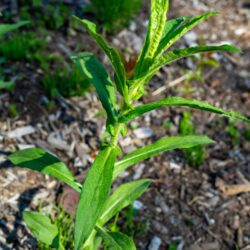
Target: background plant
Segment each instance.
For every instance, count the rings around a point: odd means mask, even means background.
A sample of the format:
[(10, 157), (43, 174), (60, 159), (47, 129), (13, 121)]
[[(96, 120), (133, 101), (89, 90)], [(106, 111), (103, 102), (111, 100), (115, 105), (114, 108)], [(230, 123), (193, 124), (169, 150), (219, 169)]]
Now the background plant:
[[(18, 29), (18, 28), (27, 24), (28, 24), (28, 21), (24, 21), (14, 24), (0, 24), (0, 39), (2, 39), (5, 34), (14, 30)], [(14, 85), (14, 82), (10, 81), (8, 82), (3, 80), (5, 79), (1, 76), (0, 77), (0, 89), (7, 89), (9, 90), (13, 89)], [(0, 48), (2, 45), (2, 41), (0, 41)], [(0, 12), (0, 16), (2, 15)]]
[[(71, 58), (78, 66), (82, 73), (95, 87), (100, 100), (107, 114), (106, 131), (109, 135), (109, 139), (104, 143), (88, 173), (83, 185), (76, 181), (64, 163), (52, 155), (43, 150), (34, 148), (17, 152), (7, 157), (16, 165), (36, 170), (55, 177), (65, 182), (80, 193), (80, 197), (77, 209), (74, 228), (74, 249), (97, 249), (103, 241), (106, 248), (111, 249), (136, 249), (132, 239), (119, 232), (111, 232), (104, 225), (121, 210), (142, 194), (153, 181), (149, 179), (144, 179), (123, 184), (110, 195), (109, 194), (112, 182), (124, 170), (136, 163), (162, 152), (178, 148), (188, 148), (214, 142), (205, 136), (188, 135), (163, 138), (147, 146), (140, 148), (116, 161), (116, 156), (122, 154), (118, 144), (120, 134), (126, 136), (126, 123), (146, 112), (165, 106), (177, 106), (202, 110), (250, 122), (247, 118), (234, 111), (224, 111), (205, 102), (177, 97), (172, 97), (151, 103), (134, 107), (133, 101), (143, 96), (145, 86), (162, 66), (180, 58), (202, 52), (223, 50), (234, 52), (241, 51), (229, 45), (215, 46), (200, 46), (175, 50), (165, 53), (170, 46), (183, 35), (201, 21), (217, 13), (217, 12), (210, 13), (195, 17), (185, 17), (166, 21), (166, 13), (168, 9), (168, 1), (160, 0), (151, 0), (151, 14), (147, 33), (142, 50), (136, 64), (133, 76), (127, 79), (125, 69), (118, 52), (106, 43), (102, 36), (96, 32), (96, 27), (93, 23), (75, 17), (86, 29), (108, 57), (114, 69), (114, 81), (112, 81), (106, 70), (93, 54), (86, 52), (75, 55)], [(60, 239), (57, 226), (51, 222), (50, 217), (41, 217), (39, 213), (32, 212), (31, 216), (25, 216), (24, 221), (31, 219), (35, 222), (31, 229), (34, 235), (41, 241), (57, 249), (65, 249)], [(118, 103), (115, 87), (121, 96)]]
[(28, 33), (24, 33), (13, 36), (11, 39), (8, 39), (2, 42), (0, 46), (0, 52), (2, 56), (8, 60), (15, 61), (25, 60), (33, 61), (34, 59), (34, 55), (37, 53), (41, 53), (42, 50), (44, 50), (46, 43), (46, 39), (40, 38), (33, 32), (26, 32)]
[(89, 11), (93, 12), (97, 20), (101, 26), (103, 26), (108, 33), (113, 33), (120, 30), (125, 27), (129, 25), (130, 21), (134, 18), (139, 9), (141, 5), (141, 0), (91, 0), (91, 5), (85, 8), (85, 12)]
[[(189, 165), (195, 168), (199, 167), (203, 162), (205, 158), (205, 147), (202, 145), (197, 145), (197, 146), (183, 150), (187, 161)], [(184, 136), (191, 135), (195, 135), (196, 133), (194, 125), (192, 121), (191, 120), (191, 115), (190, 111), (188, 112), (183, 113), (183, 117), (180, 121), (180, 127), (179, 125), (180, 134)]]
[(50, 98), (55, 97), (59, 94), (60, 94), (67, 98), (74, 96), (82, 96), (86, 93), (85, 92), (89, 90), (91, 85), (90, 81), (85, 78), (81, 73), (77, 66), (75, 65), (70, 69), (69, 70), (69, 66), (62, 66), (54, 71), (49, 71), (47, 72), (42, 80), (43, 85), (47, 94)]

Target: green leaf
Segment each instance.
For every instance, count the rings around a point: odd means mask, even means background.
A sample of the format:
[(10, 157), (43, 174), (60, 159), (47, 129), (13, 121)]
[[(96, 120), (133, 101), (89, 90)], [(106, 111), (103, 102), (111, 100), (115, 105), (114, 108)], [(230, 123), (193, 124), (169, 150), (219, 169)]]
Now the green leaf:
[(27, 168), (38, 171), (45, 174), (55, 177), (64, 182), (76, 190), (76, 191), (81, 192), (81, 184), (76, 181), (69, 170), (66, 165), (57, 158), (54, 156), (41, 149), (37, 148), (29, 148), (17, 152), (8, 156), (7, 158), (14, 164), (18, 166), (23, 168)]
[(153, 66), (152, 68), (159, 68), (168, 63), (181, 58), (190, 56), (194, 54), (199, 53), (213, 51), (227, 51), (232, 52), (241, 53), (242, 51), (233, 46), (227, 45), (223, 45), (219, 46), (199, 46), (182, 49), (180, 49), (174, 50), (166, 54), (159, 58)]
[(214, 143), (214, 141), (210, 140), (208, 137), (204, 136), (175, 136), (177, 137), (173, 137), (163, 138), (150, 145), (143, 147), (125, 156), (115, 164), (114, 170), (113, 173), (113, 180), (123, 171), (130, 166), (150, 157), (169, 150), (180, 148), (188, 148), (202, 144)]
[(23, 21), (13, 24), (0, 24), (0, 37), (1, 39), (3, 35), (6, 34), (6, 33), (19, 28), (20, 27), (29, 23), (29, 21)]
[(128, 122), (129, 121), (145, 113), (164, 106), (176, 106), (189, 108), (201, 110), (210, 112), (229, 117), (245, 121), (246, 122), (250, 122), (250, 120), (235, 111), (232, 110), (228, 111), (224, 111), (220, 108), (215, 107), (210, 105), (206, 102), (203, 102), (191, 99), (191, 100), (186, 99), (181, 97), (169, 97), (171, 98), (166, 98), (162, 100), (143, 105), (137, 107), (120, 117), (118, 121), (122, 123)]
[(108, 44), (101, 35), (96, 32), (96, 25), (93, 23), (89, 21), (84, 19), (82, 20), (75, 16), (73, 16), (76, 20), (80, 22), (87, 30), (88, 32), (102, 49), (108, 57), (110, 61), (113, 66), (115, 73), (115, 81), (117, 89), (119, 92), (124, 98), (127, 103), (128, 99), (128, 88), (126, 82), (126, 75), (124, 66), (122, 62), (119, 54), (116, 49), (108, 45)]
[(110, 232), (106, 230), (106, 229), (102, 227), (97, 225), (96, 228), (96, 229), (100, 235), (101, 235), (104, 240), (106, 248), (110, 250), (136, 250), (136, 248), (131, 238), (121, 233), (117, 232)]
[(210, 12), (212, 13), (207, 13), (193, 18), (189, 21), (184, 24), (177, 29), (176, 29), (170, 34), (162, 39), (159, 47), (158, 48), (156, 53), (155, 54), (155, 58), (159, 56), (168, 48), (174, 43), (188, 31), (198, 24), (200, 22), (216, 14), (219, 14), (219, 12)]
[(108, 74), (103, 66), (93, 54), (88, 52), (84, 52), (71, 57), (72, 60), (76, 63), (83, 74), (95, 87), (101, 102), (103, 106), (107, 113), (108, 117), (111, 122), (115, 121), (117, 112), (115, 108), (116, 100), (115, 90), (113, 86), (112, 82)]
[(177, 49), (165, 54), (154, 62), (151, 66), (148, 71), (143, 72), (137, 79), (130, 80), (129, 83), (132, 87), (132, 91), (130, 91), (130, 95), (133, 96), (133, 99), (138, 99), (141, 95), (138, 96), (138, 89), (145, 84), (158, 72), (160, 68), (166, 64), (181, 58), (190, 56), (197, 53), (213, 51), (222, 51), (237, 52), (241, 52), (241, 50), (229, 45), (224, 45), (220, 46), (200, 46), (192, 47), (184, 49)]
[(101, 216), (98, 222), (98, 225), (103, 225), (107, 222), (122, 209), (127, 206), (141, 195), (153, 181), (154, 180), (146, 179), (136, 181), (127, 183), (120, 186), (116, 189), (105, 204), (103, 211), (104, 211)]
[(9, 89), (10, 90), (14, 88), (14, 82), (6, 82), (2, 80), (0, 80), (0, 89)]
[(165, 24), (166, 20), (166, 13), (168, 9), (169, 4), (169, 0), (151, 0), (151, 13), (148, 27), (146, 36), (142, 50), (139, 57), (134, 71), (134, 76), (138, 75), (142, 71), (146, 71), (148, 67), (151, 63), (158, 46), (161, 39)]
[(175, 19), (172, 19), (166, 22), (165, 25), (160, 42), (158, 48), (158, 49), (163, 46), (161, 45), (165, 43), (164, 42), (169, 36), (171, 34), (179, 27), (185, 22), (191, 19), (193, 17), (189, 16), (186, 16), (188, 17), (183, 17)]
[(58, 229), (56, 225), (51, 223), (51, 222), (50, 218), (37, 212), (25, 211), (23, 213), (23, 217), (26, 224), (32, 232), (37, 239), (50, 246), (52, 246), (56, 247), (59, 245), (58, 238)]
[(112, 180), (112, 174), (116, 156), (116, 150), (112, 148), (108, 147), (100, 152), (95, 159), (95, 160), (87, 175), (86, 179), (83, 185), (81, 194), (77, 209), (75, 223), (74, 235), (75, 245), (75, 249), (79, 249), (88, 238), (94, 228), (96, 223), (100, 216), (103, 210), (104, 204), (105, 203), (110, 189)]

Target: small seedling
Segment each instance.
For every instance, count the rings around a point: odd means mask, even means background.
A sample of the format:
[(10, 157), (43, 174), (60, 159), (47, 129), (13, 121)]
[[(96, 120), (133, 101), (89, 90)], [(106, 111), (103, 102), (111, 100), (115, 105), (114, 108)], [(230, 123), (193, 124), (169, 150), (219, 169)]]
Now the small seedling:
[(11, 118), (12, 117), (14, 117), (19, 115), (19, 114), (16, 109), (16, 105), (12, 104), (9, 104), (8, 108), (9, 108)]
[(232, 140), (232, 146), (235, 146), (239, 144), (239, 139), (241, 135), (236, 126), (235, 125), (236, 120), (234, 119), (229, 119), (229, 124), (226, 129), (226, 130), (230, 136)]
[[(116, 49), (108, 45), (102, 36), (97, 33), (96, 26), (92, 22), (74, 17), (89, 33), (106, 54), (114, 69), (114, 81), (103, 66), (92, 53), (85, 52), (72, 56), (72, 60), (76, 63), (84, 77), (90, 81), (95, 87), (100, 100), (107, 114), (106, 127), (105, 133), (109, 136), (96, 156), (83, 184), (79, 183), (73, 176), (65, 164), (53, 155), (41, 149), (33, 148), (17, 152), (7, 157), (15, 165), (39, 171), (59, 179), (73, 188), (80, 193), (80, 197), (76, 213), (74, 228), (74, 246), (75, 250), (84, 249), (98, 249), (101, 244), (110, 249), (136, 250), (136, 247), (132, 239), (126, 235), (119, 232), (111, 232), (105, 226), (119, 211), (128, 206), (135, 200), (144, 193), (153, 180), (149, 179), (143, 179), (122, 184), (109, 196), (112, 183), (120, 173), (135, 164), (159, 153), (178, 148), (188, 148), (215, 142), (204, 136), (190, 135), (163, 138), (151, 144), (138, 149), (131, 153), (122, 157), (117, 162), (116, 157), (122, 153), (118, 143), (120, 135), (125, 136), (128, 122), (145, 113), (161, 107), (177, 106), (202, 110), (242, 120), (250, 123), (249, 119), (234, 111), (224, 111), (205, 102), (177, 97), (171, 97), (158, 101), (134, 107), (134, 101), (140, 98), (144, 93), (144, 87), (159, 70), (163, 66), (175, 60), (201, 52), (222, 51), (241, 52), (236, 48), (230, 45), (214, 46), (199, 46), (165, 52), (169, 47), (189, 30), (203, 20), (217, 13), (217, 12), (210, 13), (195, 17), (184, 17), (166, 21), (166, 14), (169, 4), (167, 0), (151, 0), (151, 14), (144, 44), (135, 66), (132, 77), (127, 78), (125, 68)], [(58, 249), (65, 249), (59, 236), (59, 229), (51, 220), (41, 217), (39, 213), (32, 212), (28, 215), (25, 211), (24, 220), (36, 237), (44, 243)], [(34, 221), (37, 223), (29, 223), (29, 219)]]
[[(184, 153), (187, 161), (189, 165), (195, 168), (199, 167), (203, 162), (204, 161), (205, 153), (205, 149), (203, 145), (198, 145), (192, 148), (184, 149)], [(194, 125), (193, 124), (191, 120), (191, 113), (189, 112), (187, 112), (183, 114), (183, 117), (180, 122), (180, 127), (179, 127), (181, 135), (185, 136), (190, 135), (194, 135), (196, 134)]]

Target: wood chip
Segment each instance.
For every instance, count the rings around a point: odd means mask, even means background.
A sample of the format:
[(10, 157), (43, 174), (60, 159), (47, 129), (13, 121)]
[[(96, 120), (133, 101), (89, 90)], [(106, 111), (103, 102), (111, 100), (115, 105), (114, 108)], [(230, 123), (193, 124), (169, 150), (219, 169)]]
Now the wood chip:
[(226, 195), (236, 195), (240, 193), (247, 192), (249, 192), (250, 190), (250, 184), (245, 184), (247, 185), (227, 185), (220, 188), (220, 192), (221, 191)]

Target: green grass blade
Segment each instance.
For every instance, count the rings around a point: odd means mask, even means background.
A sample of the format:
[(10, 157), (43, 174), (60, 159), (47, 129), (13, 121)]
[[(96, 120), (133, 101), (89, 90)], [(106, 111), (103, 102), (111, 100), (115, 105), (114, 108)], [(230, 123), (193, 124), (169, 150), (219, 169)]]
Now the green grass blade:
[(206, 111), (229, 117), (240, 120), (250, 123), (250, 120), (235, 111), (232, 110), (228, 111), (224, 111), (220, 108), (215, 107), (210, 105), (206, 102), (203, 102), (191, 99), (191, 100), (186, 99), (181, 97), (169, 97), (171, 98), (166, 98), (162, 100), (139, 106), (135, 108), (119, 118), (119, 122), (125, 123), (145, 113), (164, 106), (176, 106), (195, 109)]
[(126, 75), (124, 66), (122, 62), (119, 54), (116, 49), (108, 45), (108, 44), (101, 35), (96, 32), (96, 25), (93, 23), (89, 21), (84, 19), (82, 20), (75, 16), (73, 16), (74, 18), (75, 19), (79, 22), (86, 28), (88, 32), (97, 43), (102, 49), (108, 57), (110, 61), (114, 68), (116, 81), (115, 81), (117, 89), (124, 98), (126, 102), (128, 99), (128, 88), (126, 82)]
[(83, 74), (95, 87), (101, 102), (103, 106), (107, 113), (108, 117), (110, 121), (115, 121), (117, 112), (116, 111), (115, 105), (116, 103), (116, 99), (115, 90), (111, 80), (107, 72), (103, 66), (93, 54), (88, 52), (84, 52), (71, 57), (71, 58), (77, 65)]
[(212, 13), (207, 13), (193, 18), (186, 23), (181, 26), (163, 39), (155, 54), (156, 57), (160, 56), (162, 53), (174, 43), (187, 32), (195, 26), (200, 22), (216, 14), (219, 14), (219, 12), (210, 12)]
[(173, 137), (163, 138), (150, 145), (143, 147), (125, 156), (115, 164), (114, 170), (113, 173), (113, 180), (123, 171), (127, 168), (145, 159), (146, 159), (163, 152), (179, 148), (188, 148), (202, 144), (215, 143), (206, 136), (175, 136), (177, 137)]
[(106, 229), (102, 227), (97, 225), (96, 228), (96, 229), (101, 236), (104, 240), (105, 245), (107, 249), (112, 250), (136, 250), (136, 248), (131, 238), (121, 233), (117, 232), (110, 232), (106, 230)]
[(57, 158), (54, 156), (41, 149), (37, 148), (28, 148), (30, 149), (25, 149), (17, 152), (8, 156), (7, 158), (14, 164), (18, 166), (23, 168), (27, 168), (38, 171), (45, 174), (52, 176), (64, 182), (76, 190), (76, 191), (81, 192), (81, 184), (76, 181), (69, 170), (66, 165)]
[(100, 216), (103, 210), (104, 204), (106, 201), (111, 186), (112, 178), (112, 174), (116, 156), (115, 153), (116, 153), (115, 149), (108, 147), (97, 155), (93, 164), (88, 173), (85, 181), (83, 185), (77, 209), (75, 222), (74, 235), (75, 245), (75, 249), (80, 249), (90, 235), (94, 228), (96, 223)]
[(153, 181), (154, 180), (146, 179), (135, 181), (124, 184), (117, 188), (109, 198), (105, 204), (103, 211), (104, 211), (101, 216), (98, 222), (99, 225), (103, 225), (107, 222), (114, 216), (122, 209), (130, 204), (142, 194)]
[(0, 24), (0, 38), (2, 38), (2, 36), (8, 32), (12, 31), (19, 28), (20, 27), (25, 25), (29, 23), (29, 21), (23, 21), (13, 24)]

